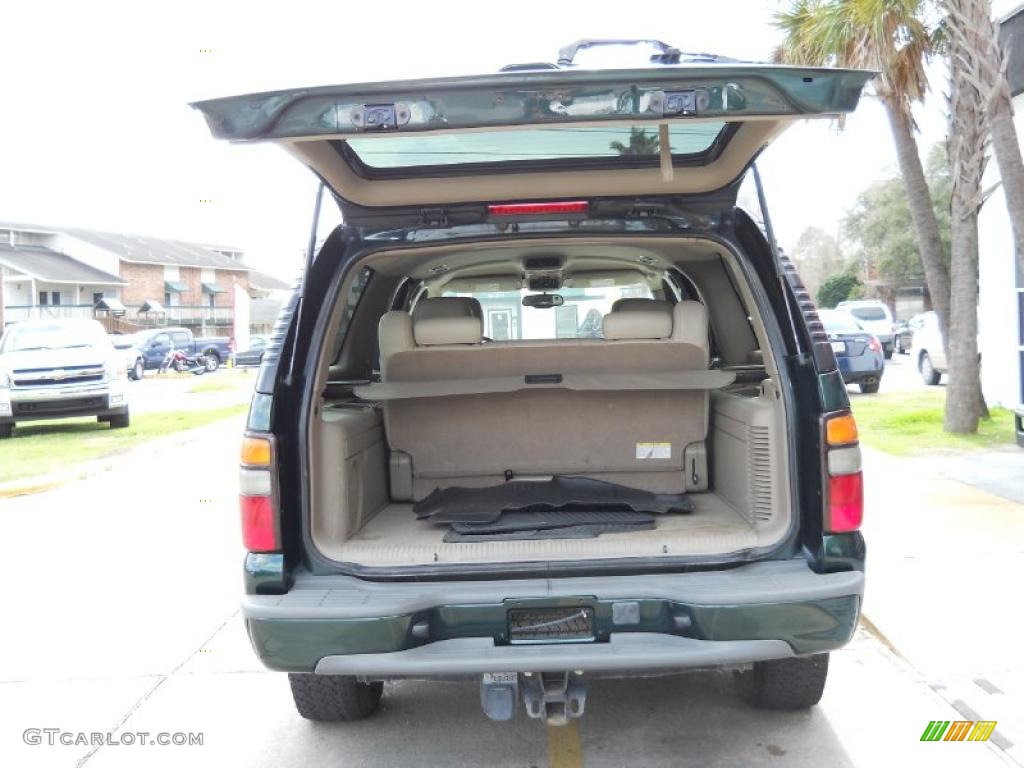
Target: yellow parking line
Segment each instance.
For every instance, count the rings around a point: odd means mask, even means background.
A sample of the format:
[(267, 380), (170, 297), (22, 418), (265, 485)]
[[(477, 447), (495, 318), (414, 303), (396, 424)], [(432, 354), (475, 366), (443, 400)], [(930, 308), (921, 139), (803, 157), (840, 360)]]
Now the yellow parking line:
[(579, 732), (576, 720), (571, 720), (566, 726), (548, 726), (548, 758), (549, 768), (583, 768), (583, 757)]

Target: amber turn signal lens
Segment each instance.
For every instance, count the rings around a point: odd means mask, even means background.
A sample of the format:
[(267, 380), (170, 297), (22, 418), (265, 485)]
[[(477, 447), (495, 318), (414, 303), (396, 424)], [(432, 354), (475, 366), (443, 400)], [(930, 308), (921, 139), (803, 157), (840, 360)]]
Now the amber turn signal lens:
[(241, 452), (241, 463), (250, 466), (270, 466), (272, 451), (270, 439), (246, 436), (243, 440)]
[(858, 432), (856, 423), (854, 417), (850, 414), (829, 418), (826, 423), (826, 439), (828, 444), (832, 446), (849, 444), (858, 441)]

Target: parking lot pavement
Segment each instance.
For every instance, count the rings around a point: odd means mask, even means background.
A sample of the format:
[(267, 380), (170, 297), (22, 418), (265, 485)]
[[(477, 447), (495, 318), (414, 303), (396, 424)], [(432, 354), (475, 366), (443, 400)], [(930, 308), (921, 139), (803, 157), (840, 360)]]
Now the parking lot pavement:
[(1024, 669), (1020, 639), (1024, 634), (1024, 620), (1019, 609), (1019, 586), (1024, 568), (1024, 505), (944, 475), (953, 459), (900, 458), (864, 449), (866, 488), (864, 533), (868, 541), (868, 581), (864, 610), (866, 616), (942, 698), (959, 709), (962, 719), (983, 719), (1000, 721), (998, 741), (1019, 763), (1024, 763)]
[[(491, 723), (481, 714), (477, 683), (400, 682), (388, 684), (381, 713), (367, 721), (345, 726), (302, 721), (293, 711), (285, 675), (262, 670), (252, 655), (236, 608), (241, 587), (235, 470), (240, 420), (204, 428), (202, 439), (176, 449), (151, 467), (118, 469), (40, 495), (0, 501), (0, 534), (7, 543), (4, 568), (13, 576), (7, 594), (0, 672), (0, 765), (7, 766), (304, 766), (574, 766), (882, 766), (926, 760), (929, 766), (1009, 766), (1008, 754), (992, 743), (921, 743), (920, 737), (929, 721), (963, 718), (929, 680), (867, 632), (860, 632), (848, 648), (833, 655), (829, 683), (822, 704), (809, 712), (777, 713), (750, 710), (736, 700), (728, 674), (713, 671), (629, 681), (592, 681), (584, 719), (568, 729), (554, 732), (520, 714), (511, 724)], [(128, 733), (203, 733), (203, 746), (108, 745), (96, 746), (26, 745), (22, 735), (27, 728), (58, 728), (65, 732), (112, 731), (117, 739)], [(873, 573), (868, 589), (887, 590), (894, 586)], [(980, 631), (987, 627), (985, 617), (970, 616)]]
[[(900, 392), (923, 391), (934, 388), (925, 385), (917, 369), (912, 355), (904, 355), (894, 354), (890, 360), (886, 360), (879, 390), (881, 394)], [(859, 389), (856, 385), (848, 385), (848, 391), (851, 396), (862, 396)], [(944, 388), (946, 381), (944, 376), (938, 386)], [(872, 395), (863, 395), (868, 398)]]

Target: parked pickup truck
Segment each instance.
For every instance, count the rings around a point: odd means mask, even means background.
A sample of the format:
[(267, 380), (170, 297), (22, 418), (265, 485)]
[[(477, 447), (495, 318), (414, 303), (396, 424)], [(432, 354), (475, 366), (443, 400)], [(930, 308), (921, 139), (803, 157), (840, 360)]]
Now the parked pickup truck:
[(228, 339), (212, 337), (208, 338), (195, 338), (189, 329), (182, 327), (166, 327), (141, 331), (123, 338), (114, 344), (120, 349), (136, 349), (137, 358), (133, 361), (126, 361), (127, 368), (133, 378), (141, 378), (142, 370), (158, 370), (172, 348), (188, 355), (203, 353), (206, 358), (208, 371), (216, 370), (221, 364), (228, 361), (232, 353)]
[(68, 417), (93, 416), (115, 429), (129, 427), (129, 409), (124, 384), (125, 371), (117, 354), (101, 325), (95, 319), (28, 320), (11, 326), (0, 336), (0, 438), (10, 438), (17, 422)]

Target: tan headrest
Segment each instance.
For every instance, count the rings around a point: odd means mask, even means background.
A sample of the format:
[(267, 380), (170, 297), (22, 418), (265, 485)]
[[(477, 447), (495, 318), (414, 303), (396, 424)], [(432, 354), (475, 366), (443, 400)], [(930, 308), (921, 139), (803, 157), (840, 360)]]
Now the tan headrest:
[(710, 356), (709, 349), (708, 318), (705, 306), (698, 301), (680, 301), (673, 307), (671, 339), (674, 341), (692, 344), (703, 349), (705, 354), (705, 361), (708, 361)]
[(424, 320), (441, 317), (473, 317), (482, 319), (483, 315), (480, 303), (477, 299), (470, 297), (439, 297), (422, 299), (413, 308), (412, 316), (414, 323)]
[(670, 337), (672, 330), (672, 315), (665, 312), (652, 309), (641, 311), (612, 312), (603, 317), (603, 336), (609, 340), (648, 339), (664, 339)]
[(379, 353), (382, 375), (386, 378), (388, 358), (396, 353), (414, 348), (415, 344), (412, 329), (412, 319), (408, 312), (402, 311), (390, 311), (382, 315), (378, 327)]
[(672, 306), (668, 301), (643, 298), (620, 298), (613, 303), (611, 310), (613, 313), (617, 312), (650, 311), (654, 310), (672, 313)]
[(460, 344), (480, 344), (482, 340), (482, 322), (479, 317), (437, 317), (418, 320), (413, 323), (413, 334), (417, 345), (424, 346)]

